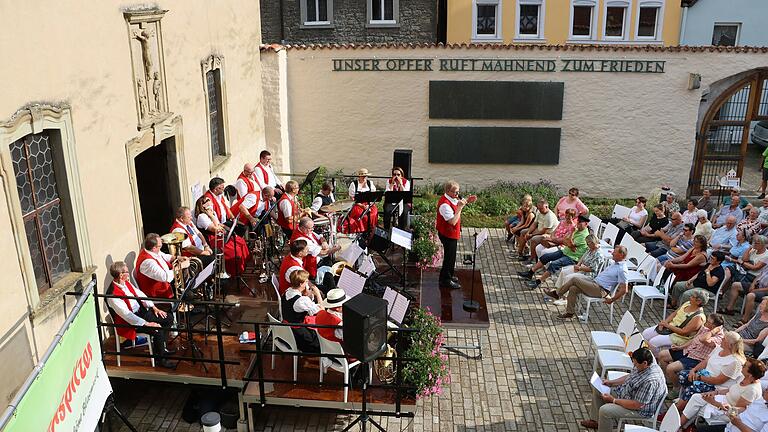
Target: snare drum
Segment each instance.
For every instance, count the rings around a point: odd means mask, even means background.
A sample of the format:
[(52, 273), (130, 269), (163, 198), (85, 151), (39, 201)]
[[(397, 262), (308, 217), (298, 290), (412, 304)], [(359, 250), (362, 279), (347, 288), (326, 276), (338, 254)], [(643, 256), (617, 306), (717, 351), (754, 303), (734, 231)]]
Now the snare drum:
[(313, 219), (314, 223), (314, 232), (319, 235), (322, 235), (329, 243), (331, 240), (331, 227), (330, 220), (324, 217), (322, 218)]

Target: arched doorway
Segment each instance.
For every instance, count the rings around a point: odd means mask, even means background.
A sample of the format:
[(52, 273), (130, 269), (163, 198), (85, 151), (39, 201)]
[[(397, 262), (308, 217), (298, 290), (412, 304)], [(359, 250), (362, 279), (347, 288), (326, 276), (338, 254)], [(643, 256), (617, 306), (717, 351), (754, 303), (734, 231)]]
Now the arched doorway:
[[(719, 189), (719, 178), (733, 168), (739, 177), (744, 179), (745, 160), (750, 146), (755, 145), (750, 142), (750, 136), (757, 121), (768, 120), (768, 69), (758, 69), (745, 74), (714, 98), (698, 127), (696, 137), (697, 142), (687, 195), (699, 195), (703, 189), (709, 189), (715, 194)], [(758, 188), (759, 184), (747, 184), (742, 180), (743, 187), (753, 190)], [(749, 166), (750, 170), (757, 167)]]

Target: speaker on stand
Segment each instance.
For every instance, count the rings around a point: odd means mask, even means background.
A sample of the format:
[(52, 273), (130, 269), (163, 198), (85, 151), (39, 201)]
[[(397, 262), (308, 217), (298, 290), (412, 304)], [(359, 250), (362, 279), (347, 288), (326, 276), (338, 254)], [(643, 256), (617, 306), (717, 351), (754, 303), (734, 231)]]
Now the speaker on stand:
[(405, 178), (410, 180), (411, 176), (412, 155), (413, 151), (409, 149), (398, 149), (394, 151), (393, 158), (393, 167), (398, 167), (403, 170), (403, 174)]
[(386, 431), (377, 422), (368, 416), (367, 409), (367, 392), (370, 362), (384, 354), (387, 348), (387, 301), (383, 299), (364, 294), (359, 294), (343, 304), (342, 311), (343, 320), (342, 324), (344, 337), (343, 342), (345, 353), (357, 359), (361, 362), (363, 380), (362, 393), (362, 403), (361, 414), (342, 431), (350, 431), (357, 423), (361, 423), (362, 431), (366, 431), (366, 426), (369, 422), (382, 432)]

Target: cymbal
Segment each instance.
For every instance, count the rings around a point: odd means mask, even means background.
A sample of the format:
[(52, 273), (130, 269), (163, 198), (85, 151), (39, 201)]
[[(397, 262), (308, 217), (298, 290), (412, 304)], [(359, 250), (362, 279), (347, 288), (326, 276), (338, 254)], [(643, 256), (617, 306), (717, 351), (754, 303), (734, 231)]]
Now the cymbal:
[(345, 211), (351, 208), (354, 203), (354, 200), (339, 200), (331, 204), (320, 207), (320, 211), (326, 212), (330, 212)]
[(166, 244), (178, 244), (183, 242), (187, 238), (187, 234), (176, 232), (172, 232), (161, 236), (160, 239)]

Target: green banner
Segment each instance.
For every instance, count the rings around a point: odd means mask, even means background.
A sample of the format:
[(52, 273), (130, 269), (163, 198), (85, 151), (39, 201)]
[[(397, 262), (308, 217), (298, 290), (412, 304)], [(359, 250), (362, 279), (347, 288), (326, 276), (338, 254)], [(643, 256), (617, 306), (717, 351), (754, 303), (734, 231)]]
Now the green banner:
[(105, 400), (111, 392), (111, 387), (105, 370), (102, 363), (94, 309), (94, 298), (88, 289), (85, 301), (78, 303), (82, 306), (74, 310), (75, 315), (63, 334), (58, 344), (53, 350), (29, 389), (20, 401), (13, 415), (2, 432), (67, 431), (93, 431), (97, 425)]

